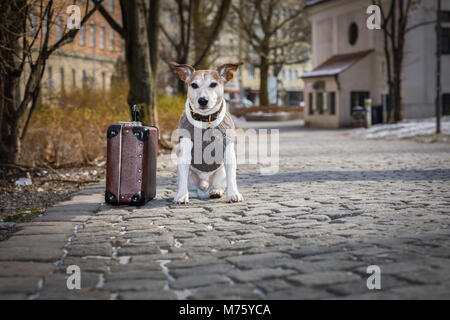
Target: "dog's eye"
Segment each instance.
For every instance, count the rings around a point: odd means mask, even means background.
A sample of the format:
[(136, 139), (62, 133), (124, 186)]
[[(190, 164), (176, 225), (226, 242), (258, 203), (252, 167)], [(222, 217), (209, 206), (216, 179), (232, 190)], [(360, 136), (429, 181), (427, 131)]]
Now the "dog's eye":
[(200, 87), (195, 83), (194, 83), (191, 85), (193, 89), (196, 89)]
[(210, 84), (210, 87), (213, 88), (217, 86), (217, 83), (214, 82)]

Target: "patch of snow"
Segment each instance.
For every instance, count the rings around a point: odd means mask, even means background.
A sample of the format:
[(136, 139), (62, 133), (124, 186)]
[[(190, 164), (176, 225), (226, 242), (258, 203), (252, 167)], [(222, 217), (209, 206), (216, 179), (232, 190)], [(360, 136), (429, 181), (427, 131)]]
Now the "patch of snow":
[[(361, 136), (368, 139), (404, 138), (419, 136), (427, 136), (435, 134), (436, 128), (436, 118), (426, 118), (428, 119), (407, 120), (394, 124), (385, 124), (375, 125), (368, 129), (360, 128), (351, 130), (351, 135), (356, 136)], [(443, 117), (441, 120), (441, 130), (442, 134), (450, 134), (450, 117)]]

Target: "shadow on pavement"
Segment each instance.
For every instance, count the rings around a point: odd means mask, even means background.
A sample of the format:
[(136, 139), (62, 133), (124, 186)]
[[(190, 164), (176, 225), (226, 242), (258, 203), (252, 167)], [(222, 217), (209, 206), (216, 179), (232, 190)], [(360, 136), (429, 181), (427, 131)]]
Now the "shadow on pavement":
[(267, 176), (260, 175), (259, 173), (253, 173), (249, 174), (243, 173), (237, 175), (238, 185), (251, 185), (257, 183), (280, 183), (303, 182), (315, 182), (338, 181), (346, 182), (365, 181), (445, 181), (450, 180), (450, 170), (439, 169), (437, 170), (385, 170), (363, 171), (315, 171), (293, 172), (285, 172)]

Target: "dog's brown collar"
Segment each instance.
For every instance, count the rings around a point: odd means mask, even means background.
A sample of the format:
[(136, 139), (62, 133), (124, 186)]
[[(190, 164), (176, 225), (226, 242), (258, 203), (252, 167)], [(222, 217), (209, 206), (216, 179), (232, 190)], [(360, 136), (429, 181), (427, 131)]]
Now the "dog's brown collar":
[(211, 126), (211, 122), (215, 121), (219, 116), (223, 109), (224, 105), (223, 101), (220, 108), (217, 112), (216, 112), (212, 114), (204, 115), (197, 113), (193, 110), (190, 104), (189, 105), (190, 113), (193, 119), (197, 121), (206, 122), (208, 122)]

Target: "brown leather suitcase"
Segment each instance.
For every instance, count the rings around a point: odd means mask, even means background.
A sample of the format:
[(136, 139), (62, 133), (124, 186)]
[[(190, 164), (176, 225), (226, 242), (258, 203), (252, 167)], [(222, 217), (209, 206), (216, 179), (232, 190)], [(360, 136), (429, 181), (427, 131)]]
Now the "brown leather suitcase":
[(137, 106), (133, 106), (133, 122), (121, 122), (117, 124), (110, 125), (107, 131), (107, 165), (106, 182), (105, 201), (110, 204), (119, 204), (142, 205), (155, 197), (156, 193), (156, 176), (158, 145), (159, 133), (158, 128), (154, 127), (142, 126), (139, 118), (139, 114)]

